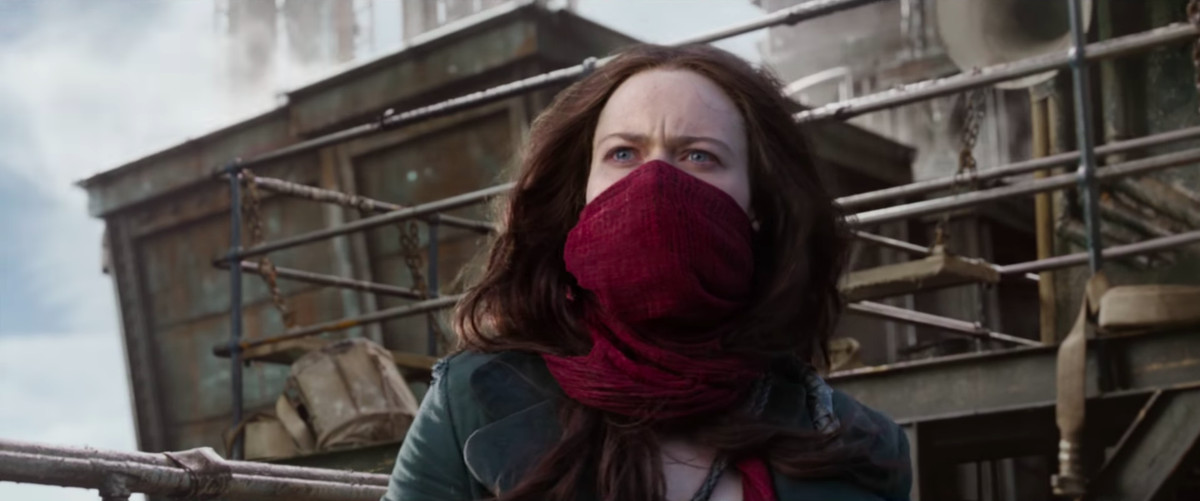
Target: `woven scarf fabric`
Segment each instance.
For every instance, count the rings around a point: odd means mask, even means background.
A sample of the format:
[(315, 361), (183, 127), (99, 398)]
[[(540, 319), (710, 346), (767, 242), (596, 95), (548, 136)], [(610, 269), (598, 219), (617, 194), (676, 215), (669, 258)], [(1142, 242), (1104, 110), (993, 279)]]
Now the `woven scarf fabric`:
[[(640, 166), (588, 203), (567, 239), (563, 255), (567, 270), (591, 296), (584, 317), (594, 345), (586, 355), (570, 357), (544, 355), (549, 370), (569, 397), (590, 407), (651, 422), (730, 409), (747, 398), (754, 381), (762, 375), (761, 364), (723, 353), (719, 340), (750, 297), (754, 271), (751, 220), (730, 195), (664, 162), (656, 161)], [(767, 469), (760, 459), (737, 464), (744, 476), (744, 494), (746, 501), (772, 501), (774, 497)]]

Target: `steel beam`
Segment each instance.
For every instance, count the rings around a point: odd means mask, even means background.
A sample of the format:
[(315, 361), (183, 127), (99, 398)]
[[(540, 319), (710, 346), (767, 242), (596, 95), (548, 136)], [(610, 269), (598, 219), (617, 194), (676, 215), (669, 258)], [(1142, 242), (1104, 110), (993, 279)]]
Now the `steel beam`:
[(1180, 466), (1184, 459), (1200, 440), (1200, 389), (1177, 391), (1167, 391), (1155, 396), (1143, 410), (1115, 452), (1088, 488), (1089, 494), (1084, 499), (1098, 501), (1152, 501)]
[[(908, 423), (1030, 408), (1039, 406), (1054, 407), (1057, 346), (1017, 348), (1004, 351), (963, 355), (859, 369), (831, 374), (829, 380), (832, 386), (853, 396), (863, 403), (888, 415), (903, 424)], [(1200, 332), (1192, 330), (1105, 339), (1108, 362), (1118, 376), (1116, 391), (1145, 391), (1200, 381)], [(1087, 392), (1091, 398), (1099, 394), (1097, 350), (1089, 350)]]

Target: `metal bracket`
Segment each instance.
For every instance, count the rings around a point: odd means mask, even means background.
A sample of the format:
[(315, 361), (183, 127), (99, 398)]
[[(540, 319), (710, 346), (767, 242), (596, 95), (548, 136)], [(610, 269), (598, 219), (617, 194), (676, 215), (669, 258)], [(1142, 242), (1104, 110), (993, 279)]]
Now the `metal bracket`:
[(225, 493), (233, 474), (228, 464), (211, 448), (205, 447), (177, 452), (164, 452), (163, 454), (184, 469), (188, 474), (191, 480), (189, 487), (186, 491), (175, 493), (173, 496), (186, 499), (205, 500), (213, 499)]

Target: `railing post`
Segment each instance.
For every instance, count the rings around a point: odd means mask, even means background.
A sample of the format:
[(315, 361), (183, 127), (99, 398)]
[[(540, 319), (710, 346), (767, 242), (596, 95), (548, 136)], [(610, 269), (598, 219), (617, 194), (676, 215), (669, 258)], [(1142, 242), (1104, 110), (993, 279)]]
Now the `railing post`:
[[(439, 223), (432, 218), (427, 225), (428, 244), (427, 249), (427, 279), (428, 299), (435, 299), (439, 297), (438, 258)], [(437, 324), (437, 311), (429, 313), (427, 317), (427, 351), (429, 356), (438, 356), (438, 342), (439, 330)]]
[[(243, 416), (243, 373), (241, 349), (243, 301), (242, 272), (240, 253), (242, 249), (241, 240), (241, 196), (241, 174), (242, 168), (237, 161), (227, 167), (230, 193), (230, 222), (231, 226), (229, 259), (230, 265), (230, 334), (229, 347), (230, 351), (233, 424), (234, 428), (241, 423)], [(231, 454), (231, 459), (241, 459), (243, 455), (243, 438), (240, 431), (234, 438)]]

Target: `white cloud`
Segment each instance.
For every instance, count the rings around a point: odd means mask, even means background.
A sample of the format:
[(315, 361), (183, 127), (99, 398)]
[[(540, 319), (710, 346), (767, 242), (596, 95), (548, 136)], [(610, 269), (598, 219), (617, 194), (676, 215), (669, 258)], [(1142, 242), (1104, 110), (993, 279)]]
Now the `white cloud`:
[[(69, 334), (30, 333), (17, 336), (0, 336), (0, 403), (0, 433), (5, 438), (63, 445), (129, 450), (136, 448), (120, 338), (113, 332), (80, 332)], [(75, 499), (92, 501), (98, 499), (94, 491), (0, 482), (0, 499), (30, 501)]]

